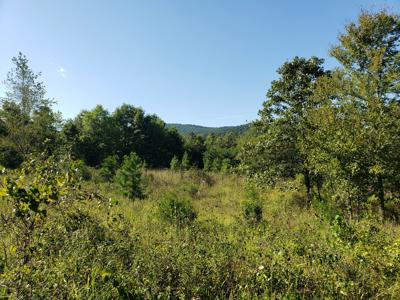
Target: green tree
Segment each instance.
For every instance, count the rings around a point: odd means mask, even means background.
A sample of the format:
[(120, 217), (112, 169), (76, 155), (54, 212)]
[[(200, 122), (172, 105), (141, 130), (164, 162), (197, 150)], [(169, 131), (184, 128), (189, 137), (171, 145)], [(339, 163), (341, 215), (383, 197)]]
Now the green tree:
[(101, 165), (102, 161), (108, 156), (116, 154), (120, 160), (126, 155), (134, 152), (152, 168), (168, 167), (173, 156), (181, 157), (183, 153), (183, 143), (182, 138), (175, 129), (167, 129), (164, 122), (160, 118), (155, 115), (146, 115), (142, 109), (124, 103), (111, 114), (100, 105), (89, 111), (83, 111), (73, 120), (67, 121), (61, 131), (62, 140), (71, 151), (76, 158), (84, 160), (86, 164), (96, 167)]
[(238, 135), (234, 133), (229, 133), (222, 135), (218, 135), (211, 134), (207, 136), (204, 143), (205, 149), (203, 156), (204, 170), (209, 171), (216, 171), (218, 172), (223, 170), (225, 172), (230, 168), (236, 165), (237, 145)]
[(198, 168), (203, 168), (203, 157), (205, 149), (204, 140), (204, 139), (201, 135), (197, 135), (193, 133), (190, 133), (185, 139), (185, 150), (187, 153), (189, 161), (189, 164)]
[(91, 166), (99, 166), (105, 157), (113, 153), (114, 145), (116, 141), (115, 132), (115, 127), (108, 111), (98, 104), (95, 108), (89, 111), (82, 111), (75, 119), (76, 128), (78, 129), (79, 135), (77, 140), (78, 144), (79, 158), (83, 159), (85, 163)]
[(59, 131), (61, 127), (62, 119), (61, 114), (53, 111), (50, 107), (46, 106), (41, 106), (33, 113), (31, 123), (31, 129), (33, 133), (32, 137), (32, 145), (36, 151), (40, 151), (41, 152), (45, 151), (49, 154), (52, 154), (60, 145), (60, 138)]
[(100, 173), (101, 177), (106, 180), (109, 181), (111, 181), (114, 177), (118, 168), (119, 165), (118, 160), (118, 156), (116, 155), (113, 155), (106, 157), (101, 164)]
[(146, 115), (142, 109), (127, 104), (123, 104), (113, 112), (112, 117), (116, 133), (114, 138), (116, 141), (115, 152), (121, 157), (128, 154), (132, 151), (136, 152), (150, 167), (168, 167), (173, 156), (176, 155), (181, 157), (183, 153), (183, 142), (181, 137), (175, 129), (167, 129), (165, 123), (160, 118), (155, 115)]
[(180, 162), (177, 156), (173, 156), (173, 157), (170, 163), (170, 169), (174, 171), (178, 171), (180, 168)]
[(379, 200), (382, 217), (385, 210), (386, 197), (398, 193), (400, 173), (400, 109), (399, 105), (400, 93), (400, 16), (381, 11), (377, 13), (364, 12), (359, 16), (358, 23), (350, 23), (343, 34), (339, 34), (339, 44), (331, 49), (331, 55), (337, 59), (341, 65), (331, 76), (322, 78), (319, 82), (314, 97), (317, 108), (309, 112), (308, 119), (313, 130), (308, 133), (310, 143), (308, 149), (311, 154), (313, 168), (329, 176), (339, 198), (348, 202), (351, 208), (355, 202), (357, 207), (371, 195), (376, 196)]
[(190, 164), (188, 152), (185, 151), (182, 158), (181, 164), (181, 168), (184, 170), (188, 170), (190, 168)]
[(296, 57), (291, 61), (284, 63), (278, 70), (280, 78), (272, 82), (262, 109), (259, 113), (260, 119), (254, 123), (253, 135), (244, 146), (240, 157), (242, 161), (242, 167), (248, 175), (257, 177), (270, 183), (274, 183), (278, 179), (294, 178), (296, 174), (303, 174), (308, 197), (311, 200), (312, 179), (306, 153), (301, 150), (301, 145), (304, 141), (307, 125), (304, 114), (311, 104), (310, 98), (314, 91), (317, 79), (325, 73), (322, 65), (324, 60), (314, 57), (308, 59)]
[(114, 111), (111, 116), (116, 127), (116, 134), (115, 138), (118, 145), (116, 149), (116, 153), (121, 157), (128, 155), (133, 151), (142, 157), (142, 155), (145, 150), (145, 145), (144, 122), (145, 116), (144, 112), (141, 108), (137, 108), (131, 105), (123, 104)]
[(53, 112), (51, 108), (53, 102), (45, 98), (46, 92), (43, 82), (39, 81), (40, 73), (35, 74), (29, 67), (28, 60), (24, 54), (21, 53), (12, 59), (14, 66), (8, 74), (4, 82), (6, 90), (5, 96), (2, 100), (2, 105), (0, 111), (0, 117), (6, 133), (3, 137), (9, 144), (13, 144), (20, 153), (24, 156), (32, 152), (48, 150), (52, 153), (58, 144), (58, 130), (60, 126), (61, 119), (59, 114)]
[(46, 90), (43, 82), (38, 81), (41, 73), (35, 74), (29, 67), (29, 62), (25, 55), (20, 52), (17, 57), (12, 58), (12, 63), (14, 64), (14, 68), (8, 73), (5, 81), (6, 89), (6, 96), (4, 100), (13, 102), (18, 105), (23, 115), (30, 116), (39, 108), (43, 106), (49, 106), (52, 102), (45, 98)]
[(139, 198), (143, 198), (144, 194), (143, 195), (142, 176), (144, 166), (143, 162), (135, 152), (132, 152), (129, 156), (125, 156), (122, 164), (116, 175), (116, 181), (120, 187), (123, 194), (130, 199)]

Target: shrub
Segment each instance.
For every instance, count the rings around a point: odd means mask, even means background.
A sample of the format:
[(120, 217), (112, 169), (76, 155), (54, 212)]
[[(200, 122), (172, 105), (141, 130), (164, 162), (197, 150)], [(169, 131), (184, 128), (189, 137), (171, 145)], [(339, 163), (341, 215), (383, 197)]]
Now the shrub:
[(178, 171), (180, 168), (180, 163), (178, 158), (176, 157), (178, 156), (173, 156), (173, 157), (170, 163), (170, 169), (174, 171)]
[(118, 168), (118, 156), (116, 155), (113, 155), (106, 157), (101, 164), (100, 173), (101, 177), (105, 180), (107, 181), (111, 181), (114, 177)]
[(242, 208), (243, 216), (248, 222), (253, 223), (259, 223), (262, 219), (263, 210), (262, 208), (262, 204), (260, 200), (259, 195), (255, 188), (253, 187), (248, 187), (246, 191), (246, 199), (241, 203)]
[(200, 184), (205, 184), (205, 185), (210, 187), (215, 183), (213, 178), (208, 173), (203, 170), (195, 169), (193, 169), (188, 172), (188, 178), (197, 184), (202, 185)]
[(223, 159), (220, 171), (225, 174), (226, 174), (230, 172), (232, 168), (231, 161), (228, 159)]
[(143, 192), (142, 176), (144, 165), (142, 160), (138, 157), (136, 153), (132, 152), (129, 156), (125, 156), (121, 167), (118, 171), (116, 177), (116, 181), (120, 187), (123, 194), (130, 199), (139, 198), (143, 198), (144, 195)]
[(0, 145), (0, 165), (10, 169), (14, 169), (20, 166), (23, 161), (23, 155), (17, 150), (15, 146), (11, 144), (4, 143)]
[(190, 164), (189, 157), (188, 153), (185, 150), (183, 157), (182, 156), (181, 168), (184, 170), (188, 170), (190, 168)]
[(161, 218), (167, 221), (180, 227), (188, 224), (192, 222), (197, 216), (196, 212), (188, 199), (183, 197), (179, 197), (176, 193), (168, 192), (159, 204), (159, 211)]
[(78, 160), (74, 162), (74, 165), (76, 169), (76, 173), (77, 175), (80, 179), (88, 181), (89, 180), (92, 178), (92, 175), (90, 170), (88, 166), (81, 160)]
[(199, 186), (191, 182), (188, 182), (182, 186), (182, 191), (188, 194), (191, 198), (195, 198), (195, 197), (199, 196), (199, 190), (200, 192)]
[(262, 219), (262, 206), (259, 202), (252, 200), (246, 200), (242, 202), (242, 209), (244, 218), (251, 223), (257, 223), (261, 221)]

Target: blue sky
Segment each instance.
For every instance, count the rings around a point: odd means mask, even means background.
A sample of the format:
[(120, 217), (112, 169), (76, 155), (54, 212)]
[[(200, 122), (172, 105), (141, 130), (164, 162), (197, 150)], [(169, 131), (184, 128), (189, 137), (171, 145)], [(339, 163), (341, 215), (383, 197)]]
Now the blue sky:
[[(336, 43), (337, 35), (349, 21), (355, 20), (361, 9), (375, 10), (386, 8), (400, 12), (400, 1), (337, 0), (333, 1), (311, 1), (200, 0), (127, 1), (51, 0), (0, 0), (0, 78), (4, 79), (11, 66), (11, 58), (21, 51), (29, 58), (32, 69), (36, 72), (41, 71), (50, 98), (54, 98), (58, 102), (56, 109), (60, 110), (65, 118), (73, 117), (83, 109), (90, 109), (99, 103), (111, 111), (124, 102), (142, 107), (147, 113), (155, 113), (167, 122), (185, 123), (216, 126), (241, 124), (255, 119), (272, 80), (276, 78), (276, 69), (285, 61), (297, 55), (308, 57), (315, 55), (326, 59), (327, 68), (336, 64), (328, 55), (329, 47)], [(1, 85), (0, 94), (4, 91)]]

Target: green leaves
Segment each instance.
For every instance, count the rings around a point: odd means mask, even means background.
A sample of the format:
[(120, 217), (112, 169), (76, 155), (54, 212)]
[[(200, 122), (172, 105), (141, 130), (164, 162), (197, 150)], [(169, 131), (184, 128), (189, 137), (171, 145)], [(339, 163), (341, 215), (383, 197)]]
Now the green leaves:
[[(35, 74), (29, 67), (28, 60), (24, 54), (20, 54), (12, 59), (14, 67), (8, 74), (5, 81), (6, 89), (6, 96), (2, 99), (2, 103), (0, 111), (0, 117), (3, 131), (2, 142), (13, 146), (19, 152), (19, 156), (24, 157), (33, 152), (39, 152), (46, 151), (51, 152), (55, 150), (58, 140), (58, 135), (57, 128), (60, 124), (60, 116), (51, 110), (51, 106), (54, 102), (45, 98), (46, 91), (43, 83), (39, 80), (41, 73)], [(7, 158), (6, 163), (13, 167), (16, 163), (11, 158)], [(7, 151), (3, 154), (7, 155)]]
[(84, 160), (86, 164), (96, 167), (100, 166), (105, 159), (110, 156), (117, 155), (120, 161), (124, 156), (134, 152), (151, 167), (168, 167), (171, 160), (174, 155), (181, 156), (183, 152), (183, 144), (181, 136), (173, 129), (167, 129), (164, 122), (155, 115), (147, 115), (142, 109), (124, 103), (111, 114), (100, 105), (89, 111), (83, 111), (73, 120), (66, 123), (62, 131), (62, 135), (65, 141), (71, 148), (76, 158)]
[(180, 169), (181, 165), (179, 159), (178, 160), (177, 156), (174, 156), (171, 161), (170, 164), (170, 169), (173, 171), (178, 171)]
[(400, 142), (400, 107), (395, 104), (400, 94), (395, 87), (400, 79), (400, 70), (398, 66), (400, 39), (400, 17), (383, 11), (375, 14), (364, 12), (359, 17), (358, 24), (352, 23), (347, 26), (345, 32), (339, 36), (340, 44), (332, 49), (331, 54), (342, 64), (341, 68), (334, 71), (328, 76), (321, 77), (318, 81), (317, 87), (312, 97), (314, 102), (320, 104), (314, 109), (307, 112), (307, 120), (311, 126), (307, 133), (308, 143), (304, 146), (310, 155), (310, 166), (329, 180), (331, 185), (335, 190), (336, 199), (349, 205), (363, 203), (371, 195), (379, 196), (381, 208), (384, 210), (385, 194), (399, 190), (393, 182), (399, 178)]
[(172, 192), (167, 192), (164, 196), (160, 202), (158, 207), (160, 216), (163, 219), (175, 225), (179, 228), (189, 224), (196, 219), (197, 215), (191, 203), (189, 198), (179, 194)]
[(68, 196), (74, 188), (75, 181), (74, 174), (75, 172), (74, 163), (67, 162), (63, 159), (60, 160), (52, 158), (48, 158), (42, 161), (31, 160), (24, 163), (23, 168), (15, 171), (3, 178), (3, 182), (2, 197), (12, 202), (14, 209), (15, 216), (19, 218), (42, 217), (46, 217), (46, 206), (60, 201)]
[(251, 177), (260, 179), (266, 183), (273, 184), (279, 179), (294, 178), (297, 173), (304, 173), (306, 186), (310, 194), (311, 182), (308, 169), (307, 154), (303, 150), (302, 144), (306, 143), (305, 134), (308, 124), (305, 120), (307, 110), (315, 105), (311, 100), (311, 96), (315, 88), (317, 78), (325, 74), (322, 64), (324, 60), (313, 57), (308, 59), (296, 57), (292, 61), (284, 63), (278, 70), (280, 78), (272, 82), (271, 87), (267, 94), (267, 99), (259, 113), (260, 119), (253, 124), (253, 134), (243, 146), (239, 156), (241, 160), (241, 168)]
[(119, 165), (118, 160), (118, 156), (114, 155), (113, 155), (105, 158), (101, 165), (100, 172), (100, 176), (101, 174), (102, 178), (108, 181), (112, 181), (116, 173), (117, 169)]

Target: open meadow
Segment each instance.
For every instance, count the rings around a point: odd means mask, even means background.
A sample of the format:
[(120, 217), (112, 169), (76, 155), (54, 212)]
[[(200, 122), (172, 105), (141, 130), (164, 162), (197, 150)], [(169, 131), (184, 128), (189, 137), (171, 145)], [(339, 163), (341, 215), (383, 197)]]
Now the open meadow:
[[(120, 195), (113, 184), (101, 181), (92, 169), (91, 179), (83, 182), (82, 189), (92, 196), (83, 200), (69, 199), (49, 207), (46, 216), (25, 237), (23, 223), (0, 228), (2, 247), (0, 254), (2, 289), (3, 296), (10, 293), (19, 298), (130, 299), (153, 298), (203, 299), (296, 298), (326, 298), (337, 299), (396, 298), (400, 291), (400, 273), (399, 228), (392, 220), (383, 224), (367, 216), (358, 221), (344, 219), (338, 210), (321, 200), (308, 207), (305, 192), (300, 184), (293, 181), (271, 190), (260, 190), (250, 186), (240, 176), (208, 173), (196, 170), (177, 172), (166, 170), (150, 170), (145, 173), (147, 199), (132, 201)], [(28, 250), (29, 262), (21, 265)], [(10, 208), (3, 203), (2, 212)], [(26, 244), (21, 243), (24, 238), (30, 239)]]

